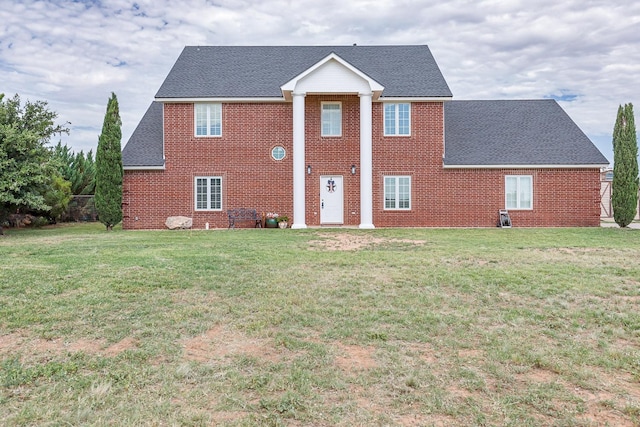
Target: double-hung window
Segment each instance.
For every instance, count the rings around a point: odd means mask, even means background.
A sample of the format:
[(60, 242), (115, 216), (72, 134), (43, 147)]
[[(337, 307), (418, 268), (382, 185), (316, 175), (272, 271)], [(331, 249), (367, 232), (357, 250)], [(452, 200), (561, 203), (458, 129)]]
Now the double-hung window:
[(532, 176), (528, 175), (507, 175), (505, 178), (505, 209), (521, 209), (523, 210), (532, 209), (533, 191)]
[(195, 103), (195, 136), (221, 136), (222, 130), (222, 105), (219, 103)]
[(342, 119), (341, 102), (322, 102), (321, 127), (321, 136), (325, 137), (328, 136), (342, 136)]
[(201, 211), (204, 210), (222, 210), (222, 177), (216, 176), (210, 177), (195, 177), (195, 210)]
[(384, 103), (384, 136), (406, 136), (410, 135), (411, 121), (410, 119), (411, 103)]
[(411, 210), (411, 176), (384, 176), (384, 210)]

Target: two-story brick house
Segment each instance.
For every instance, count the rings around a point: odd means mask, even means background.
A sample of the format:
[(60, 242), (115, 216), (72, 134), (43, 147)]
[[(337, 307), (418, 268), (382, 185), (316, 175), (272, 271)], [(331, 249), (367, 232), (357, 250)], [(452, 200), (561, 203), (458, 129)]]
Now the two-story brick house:
[(600, 221), (599, 170), (609, 162), (554, 100), (490, 101), (453, 101), (450, 90), (427, 46), (199, 47), (185, 47), (123, 151), (124, 176), (124, 229), (162, 229), (167, 216), (192, 216), (195, 228), (227, 226), (226, 208), (244, 207), (290, 215), (293, 228), (327, 225), (345, 225), (363, 228), (409, 226), (495, 227), (500, 209), (509, 209), (514, 226), (598, 226)]

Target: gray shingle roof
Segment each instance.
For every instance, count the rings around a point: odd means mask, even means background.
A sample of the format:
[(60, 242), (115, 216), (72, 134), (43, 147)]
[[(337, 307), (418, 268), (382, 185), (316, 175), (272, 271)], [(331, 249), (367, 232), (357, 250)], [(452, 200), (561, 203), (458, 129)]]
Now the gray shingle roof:
[[(334, 53), (385, 87), (382, 97), (451, 97), (451, 93), (427, 46), (364, 46), (222, 47), (185, 47), (156, 95), (157, 98), (247, 97), (252, 98), (283, 96), (280, 87), (329, 55)], [(496, 166), (607, 165), (608, 161), (559, 105), (553, 100), (523, 100), (519, 101), (449, 101), (445, 103), (445, 166), (455, 167), (474, 166)], [(162, 103), (153, 101), (123, 150), (123, 167), (164, 167)]]
[(385, 87), (382, 97), (452, 97), (451, 92), (439, 68), (427, 46), (397, 46), (390, 46), (189, 46), (185, 47), (156, 95), (157, 98), (244, 97), (282, 97), (280, 87), (329, 55), (334, 53)]
[(158, 102), (152, 102), (122, 151), (123, 167), (160, 167), (164, 166), (163, 150), (163, 104)]
[(605, 165), (609, 162), (560, 106), (553, 99), (539, 100), (450, 101), (445, 103), (445, 166), (451, 166), (546, 165)]

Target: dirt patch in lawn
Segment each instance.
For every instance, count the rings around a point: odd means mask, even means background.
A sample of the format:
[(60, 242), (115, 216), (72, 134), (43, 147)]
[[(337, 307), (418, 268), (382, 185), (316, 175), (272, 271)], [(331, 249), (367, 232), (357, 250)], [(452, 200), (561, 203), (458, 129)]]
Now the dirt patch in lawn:
[(340, 343), (336, 343), (335, 346), (337, 349), (337, 355), (335, 359), (335, 364), (344, 371), (349, 372), (360, 370), (364, 370), (376, 368), (378, 365), (373, 356), (374, 351), (374, 347), (364, 347), (352, 345), (344, 345)]
[(115, 344), (111, 345), (104, 350), (104, 354), (110, 357), (114, 357), (123, 352), (130, 349), (134, 349), (138, 346), (138, 342), (135, 338), (127, 337)]
[(180, 341), (184, 349), (184, 358), (194, 361), (205, 362), (212, 360), (243, 355), (273, 361), (279, 360), (280, 356), (277, 350), (270, 344), (268, 340), (263, 339), (251, 338), (240, 332), (222, 325), (217, 325), (203, 334), (195, 337)]
[[(576, 417), (595, 425), (612, 425), (624, 427), (631, 427), (637, 425), (632, 421), (623, 414), (626, 407), (640, 408), (640, 391), (636, 382), (629, 376), (618, 376), (614, 378), (604, 372), (599, 372), (594, 389), (586, 389), (572, 383), (554, 372), (540, 368), (534, 368), (527, 372), (516, 376), (519, 381), (532, 386), (536, 384), (555, 384), (562, 387), (568, 394), (578, 398), (584, 403), (584, 412)], [(558, 400), (550, 400), (551, 404), (559, 408), (566, 404), (560, 397)]]
[(12, 354), (39, 355), (60, 355), (68, 352), (73, 353), (77, 353), (81, 352), (86, 354), (103, 356), (108, 357), (114, 357), (127, 350), (133, 349), (138, 346), (138, 341), (132, 337), (128, 337), (115, 344), (109, 345), (106, 340), (102, 339), (93, 340), (89, 339), (81, 339), (70, 341), (62, 338), (46, 339), (38, 337), (34, 337), (29, 333), (22, 331), (19, 331), (0, 336), (0, 356)]
[(439, 427), (448, 427), (456, 424), (455, 418), (444, 415), (434, 415), (412, 414), (399, 416), (395, 421), (401, 426), (408, 427), (430, 426)]
[(352, 251), (385, 245), (410, 245), (419, 246), (423, 245), (426, 241), (406, 239), (392, 239), (376, 237), (364, 234), (346, 233), (336, 233), (332, 234), (323, 234), (321, 239), (310, 241), (310, 250), (317, 250), (342, 251)]

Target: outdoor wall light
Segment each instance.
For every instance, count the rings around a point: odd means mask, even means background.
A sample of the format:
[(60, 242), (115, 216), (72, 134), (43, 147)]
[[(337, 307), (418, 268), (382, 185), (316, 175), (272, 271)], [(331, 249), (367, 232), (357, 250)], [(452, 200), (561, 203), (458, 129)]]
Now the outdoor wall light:
[(312, 167), (311, 165), (307, 165), (307, 174), (310, 175), (311, 175), (312, 171)]
[(355, 164), (352, 164), (351, 167), (351, 174), (354, 175), (356, 174), (356, 168)]

